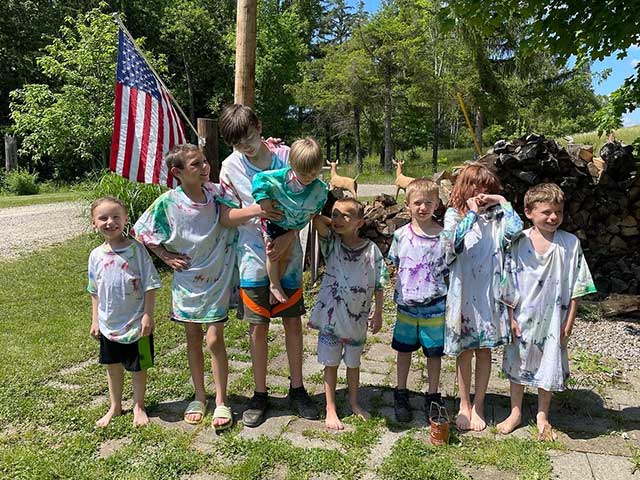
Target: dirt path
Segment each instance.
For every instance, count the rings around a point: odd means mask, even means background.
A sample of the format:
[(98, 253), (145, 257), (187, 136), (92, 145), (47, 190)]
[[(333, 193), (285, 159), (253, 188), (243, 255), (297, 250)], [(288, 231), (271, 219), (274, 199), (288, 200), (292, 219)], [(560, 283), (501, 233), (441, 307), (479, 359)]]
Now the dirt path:
[(0, 261), (12, 259), (40, 248), (62, 242), (77, 235), (88, 231), (89, 226), (84, 214), (82, 205), (76, 202), (62, 202), (57, 203), (0, 209)]

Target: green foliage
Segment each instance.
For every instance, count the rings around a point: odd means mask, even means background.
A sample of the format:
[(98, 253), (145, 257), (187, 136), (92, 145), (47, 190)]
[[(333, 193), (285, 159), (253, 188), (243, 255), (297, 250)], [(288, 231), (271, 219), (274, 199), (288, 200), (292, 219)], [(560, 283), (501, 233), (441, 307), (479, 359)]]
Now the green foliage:
[(129, 218), (129, 224), (125, 231), (127, 231), (137, 220), (140, 216), (166, 188), (158, 185), (137, 183), (131, 181), (112, 172), (106, 171), (97, 176), (95, 183), (87, 182), (87, 187), (84, 193), (84, 198), (89, 202), (105, 196), (113, 196), (121, 200), (126, 205)]
[(18, 168), (7, 172), (5, 180), (7, 190), (11, 193), (18, 195), (33, 195), (39, 193), (39, 187), (37, 183), (37, 173), (31, 173), (26, 169)]

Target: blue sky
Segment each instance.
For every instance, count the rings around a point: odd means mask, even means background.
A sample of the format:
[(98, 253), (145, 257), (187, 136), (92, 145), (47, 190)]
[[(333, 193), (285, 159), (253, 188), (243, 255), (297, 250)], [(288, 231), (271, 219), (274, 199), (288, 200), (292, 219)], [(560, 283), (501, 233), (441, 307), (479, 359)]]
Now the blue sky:
[[(626, 78), (632, 75), (635, 71), (634, 67), (640, 60), (640, 44), (629, 49), (625, 58), (621, 60), (616, 59), (616, 53), (608, 57), (601, 61), (594, 62), (592, 66), (592, 72), (602, 72), (606, 69), (611, 67), (611, 72), (606, 80), (602, 81), (597, 78), (598, 76), (594, 74), (593, 88), (597, 94), (606, 95), (620, 87)], [(640, 125), (640, 108), (623, 116), (623, 122), (625, 126)], [(380, 7), (380, 0), (365, 0), (365, 10), (373, 13)], [(350, 5), (357, 5), (357, 0), (347, 0)]]

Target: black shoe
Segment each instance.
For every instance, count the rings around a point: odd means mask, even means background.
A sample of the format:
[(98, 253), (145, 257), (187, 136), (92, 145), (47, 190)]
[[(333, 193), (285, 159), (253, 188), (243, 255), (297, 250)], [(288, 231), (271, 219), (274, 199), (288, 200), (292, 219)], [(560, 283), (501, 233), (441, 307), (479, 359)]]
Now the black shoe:
[(289, 404), (292, 409), (297, 411), (300, 416), (306, 419), (313, 420), (319, 419), (319, 411), (317, 406), (313, 400), (312, 400), (303, 386), (295, 388), (290, 387), (288, 397)]
[(412, 420), (413, 416), (409, 402), (409, 393), (407, 389), (394, 389), (394, 406), (395, 416), (398, 422), (407, 423)]
[(248, 407), (243, 413), (242, 420), (245, 427), (256, 427), (260, 425), (264, 422), (266, 413), (268, 406), (268, 392), (255, 392), (249, 403)]
[(425, 411), (428, 415), (430, 411), (432, 402), (435, 403), (440, 407), (445, 407), (445, 404), (439, 392), (433, 394), (425, 393), (425, 401), (424, 405)]

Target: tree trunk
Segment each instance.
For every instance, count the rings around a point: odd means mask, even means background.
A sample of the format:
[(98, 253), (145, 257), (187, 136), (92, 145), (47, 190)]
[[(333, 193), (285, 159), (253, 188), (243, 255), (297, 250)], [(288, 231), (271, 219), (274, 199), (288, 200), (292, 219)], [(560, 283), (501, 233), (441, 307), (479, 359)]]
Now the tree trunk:
[(8, 171), (17, 168), (17, 143), (15, 137), (11, 135), (5, 134), (4, 136), (5, 158), (5, 169)]
[(338, 135), (335, 140), (336, 160), (337, 161), (341, 160), (340, 159), (340, 138)]
[(432, 171), (435, 175), (438, 169), (438, 148), (439, 144), (440, 122), (440, 116), (441, 104), (438, 100), (435, 107), (434, 124), (434, 135), (432, 155)]
[(330, 126), (327, 124), (325, 127), (325, 131), (326, 151), (326, 161), (329, 162), (331, 161), (331, 143)]
[[(481, 149), (482, 147), (483, 122), (483, 116), (481, 108), (477, 107), (475, 119), (475, 135), (479, 145)], [(474, 158), (479, 158), (479, 154), (474, 148)]]
[(384, 103), (384, 114), (385, 118), (384, 122), (384, 171), (389, 174), (392, 170), (393, 149), (392, 130), (392, 92), (390, 67), (387, 67), (386, 71), (385, 80)]
[(362, 173), (363, 169), (363, 163), (361, 147), (360, 130), (360, 107), (356, 105), (354, 108), (354, 130), (355, 146), (356, 154), (357, 174)]

